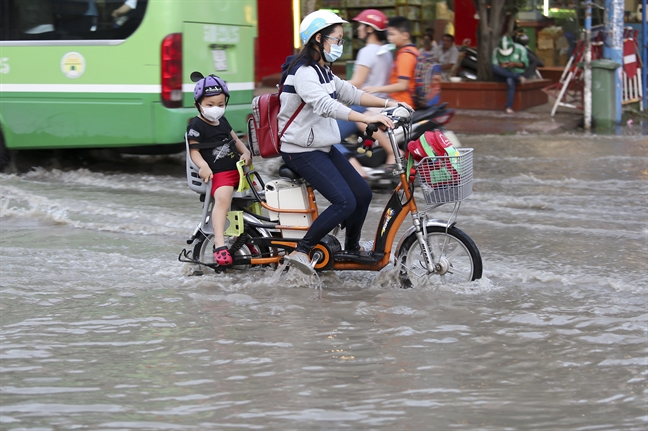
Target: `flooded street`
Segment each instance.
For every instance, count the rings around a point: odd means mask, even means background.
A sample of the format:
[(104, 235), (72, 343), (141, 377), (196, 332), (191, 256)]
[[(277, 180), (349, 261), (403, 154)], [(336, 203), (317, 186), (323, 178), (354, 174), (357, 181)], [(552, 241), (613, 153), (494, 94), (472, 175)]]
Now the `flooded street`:
[[(452, 287), (430, 283), (426, 288), (400, 290), (392, 264), (379, 273), (333, 272), (321, 274), (322, 290), (272, 281), (272, 269), (192, 276), (193, 267), (176, 259), (198, 222), (202, 208), (197, 195), (186, 187), (183, 157), (125, 157), (123, 163), (56, 169), (36, 168), (25, 174), (0, 175), (0, 430), (338, 430), (646, 430), (648, 421), (648, 145), (645, 136), (557, 136), (460, 136), (464, 147), (474, 148), (474, 195), (462, 204), (457, 223), (479, 246), (485, 266), (482, 280)], [(376, 193), (362, 239), (371, 239), (388, 194)], [(449, 213), (442, 208), (432, 216), (445, 219)]]

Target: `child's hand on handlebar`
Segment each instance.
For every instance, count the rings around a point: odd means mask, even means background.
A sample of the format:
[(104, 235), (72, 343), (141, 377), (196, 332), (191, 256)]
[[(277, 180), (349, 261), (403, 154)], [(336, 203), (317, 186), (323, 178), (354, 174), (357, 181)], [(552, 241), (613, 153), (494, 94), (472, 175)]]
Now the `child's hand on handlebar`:
[(245, 163), (245, 166), (250, 166), (251, 162), (251, 155), (249, 151), (244, 152), (246, 153), (241, 154), (240, 159), (241, 161), (242, 159)]
[(367, 124), (378, 123), (390, 128), (394, 127), (392, 120), (383, 114), (377, 114), (373, 115), (365, 115), (365, 119), (363, 122)]

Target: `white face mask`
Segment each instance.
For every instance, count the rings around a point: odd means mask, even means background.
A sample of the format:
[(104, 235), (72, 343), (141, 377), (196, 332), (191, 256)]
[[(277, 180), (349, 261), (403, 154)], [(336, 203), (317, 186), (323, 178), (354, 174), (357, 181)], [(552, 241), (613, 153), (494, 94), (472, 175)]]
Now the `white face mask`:
[(327, 62), (333, 62), (337, 60), (342, 55), (343, 51), (343, 46), (337, 45), (333, 45), (332, 43), (331, 48), (331, 53), (324, 51), (324, 56)]
[(223, 116), (225, 112), (225, 108), (220, 107), (216, 106), (212, 107), (202, 107), (201, 105), (202, 111), (202, 116), (206, 119), (212, 122), (216, 122)]

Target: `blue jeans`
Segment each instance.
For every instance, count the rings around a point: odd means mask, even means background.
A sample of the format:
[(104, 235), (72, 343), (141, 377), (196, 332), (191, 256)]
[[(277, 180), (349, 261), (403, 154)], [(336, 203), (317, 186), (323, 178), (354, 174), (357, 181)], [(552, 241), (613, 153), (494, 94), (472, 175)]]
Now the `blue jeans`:
[(283, 159), (287, 166), (297, 172), (330, 202), (330, 206), (315, 219), (304, 237), (298, 244), (296, 250), (303, 253), (307, 253), (318, 244), (320, 240), (338, 225), (342, 224), (346, 229), (345, 250), (358, 250), (362, 227), (365, 220), (372, 197), (372, 191), (367, 183), (340, 152), (335, 148), (331, 148), (330, 152), (314, 151), (299, 153), (281, 153)]
[(499, 82), (506, 82), (507, 86), (507, 97), (506, 108), (512, 108), (514, 97), (516, 85), (519, 81), (522, 76), (521, 74), (515, 73), (502, 67), (498, 65), (493, 65), (492, 68), (494, 74), (496, 78)]
[(353, 157), (354, 155), (345, 145), (340, 143), (341, 144), (335, 144), (334, 146), (345, 158), (349, 159)]

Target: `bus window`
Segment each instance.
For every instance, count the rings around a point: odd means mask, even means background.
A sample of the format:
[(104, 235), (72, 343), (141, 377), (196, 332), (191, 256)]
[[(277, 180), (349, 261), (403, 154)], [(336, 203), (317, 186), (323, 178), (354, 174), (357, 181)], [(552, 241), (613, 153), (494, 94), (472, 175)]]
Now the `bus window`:
[(144, 17), (147, 6), (147, 0), (0, 0), (0, 16), (2, 16), (2, 25), (0, 31), (0, 40), (32, 41), (37, 40), (115, 40), (126, 39), (138, 28)]

